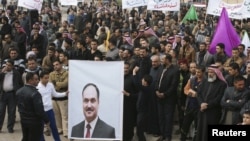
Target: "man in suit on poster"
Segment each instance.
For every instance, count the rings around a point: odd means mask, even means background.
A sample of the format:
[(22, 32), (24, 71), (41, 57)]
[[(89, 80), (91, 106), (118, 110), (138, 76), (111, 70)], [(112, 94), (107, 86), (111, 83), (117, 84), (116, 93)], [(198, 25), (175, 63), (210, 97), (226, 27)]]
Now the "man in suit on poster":
[(72, 130), (71, 137), (86, 138), (115, 138), (115, 129), (116, 128), (112, 127), (103, 121), (98, 117), (99, 99), (99, 91), (98, 87), (94, 84), (93, 83), (89, 83), (85, 85), (82, 92), (83, 104), (83, 111), (85, 118), (85, 120), (81, 122), (74, 126), (73, 126)]

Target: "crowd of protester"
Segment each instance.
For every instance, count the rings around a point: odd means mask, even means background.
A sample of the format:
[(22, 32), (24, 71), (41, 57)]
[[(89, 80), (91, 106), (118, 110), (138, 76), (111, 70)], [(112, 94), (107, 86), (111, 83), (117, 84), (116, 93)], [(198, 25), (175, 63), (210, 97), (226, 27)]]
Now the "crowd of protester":
[[(50, 115), (55, 115), (56, 128), (52, 126), (54, 140), (59, 140), (58, 133), (68, 138), (68, 106), (68, 98), (66, 94), (68, 90), (68, 80), (69, 60), (118, 61), (124, 61), (124, 82), (123, 141), (131, 141), (134, 135), (134, 127), (139, 141), (146, 141), (145, 133), (157, 137), (161, 140), (168, 141), (172, 140), (175, 113), (177, 113), (178, 120), (178, 134), (181, 141), (185, 141), (190, 137), (198, 141), (207, 141), (207, 124), (247, 124), (245, 119), (250, 108), (250, 47), (240, 44), (232, 49), (232, 56), (228, 56), (225, 52), (226, 47), (222, 41), (216, 45), (216, 53), (212, 54), (208, 51), (219, 17), (206, 15), (206, 8), (197, 8), (198, 20), (189, 20), (185, 23), (179, 24), (191, 5), (187, 4), (181, 5), (181, 10), (177, 12), (147, 11), (146, 7), (139, 7), (128, 10), (123, 8), (114, 1), (107, 2), (83, 3), (77, 6), (69, 6), (66, 13), (62, 13), (58, 2), (45, 1), (36, 23), (32, 23), (29, 14), (29, 10), (17, 6), (15, 2), (11, 2), (7, 5), (2, 3), (3, 8), (0, 12), (1, 22), (1, 28), (0, 33), (1, 37), (0, 52), (1, 61), (0, 86), (0, 131), (2, 130), (6, 109), (8, 113), (8, 121), (7, 126), (9, 133), (13, 133), (16, 116), (16, 109), (15, 92), (26, 83), (27, 73), (32, 72), (37, 74), (41, 80), (48, 75), (49, 79), (57, 93), (54, 93), (52, 103), (46, 97), (44, 103), (45, 110)], [(250, 33), (250, 19), (238, 20), (230, 19), (241, 39), (244, 31)], [(46, 135), (50, 134), (49, 127), (45, 126)], [(67, 18), (62, 21), (62, 14), (66, 14)], [(64, 96), (57, 96), (58, 93), (64, 93)], [(247, 47), (247, 53), (244, 52)]]

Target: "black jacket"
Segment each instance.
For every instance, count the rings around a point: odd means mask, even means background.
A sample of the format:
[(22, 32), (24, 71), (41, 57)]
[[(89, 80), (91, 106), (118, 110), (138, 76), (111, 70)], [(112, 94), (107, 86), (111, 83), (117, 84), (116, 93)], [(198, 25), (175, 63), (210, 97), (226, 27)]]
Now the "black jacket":
[[(236, 124), (240, 123), (242, 118), (240, 116), (240, 111), (243, 106), (247, 101), (249, 93), (250, 92), (246, 89), (245, 89), (241, 91), (238, 91), (234, 88), (236, 87), (227, 87), (225, 91), (221, 101), (221, 105), (223, 109), (222, 114), (222, 122), (224, 123), (226, 118), (227, 112), (230, 111), (232, 112), (232, 124)], [(227, 102), (227, 100), (230, 100), (230, 102)]]
[[(98, 118), (98, 119), (94, 128), (93, 131), (91, 138), (111, 138), (115, 139), (115, 128), (109, 125), (102, 120)], [(71, 137), (84, 138), (84, 134), (83, 136), (85, 125), (85, 120), (83, 121), (78, 124), (74, 126), (73, 126), (72, 130)]]
[(0, 32), (2, 39), (3, 39), (6, 34), (10, 34), (11, 35), (12, 28), (10, 24), (6, 23), (7, 24), (3, 24)]
[(78, 49), (74, 51), (74, 54), (72, 59), (81, 60), (90, 60), (91, 53), (90, 50), (86, 49), (85, 51), (82, 51), (82, 49)]
[(36, 123), (39, 124), (44, 122), (48, 124), (49, 120), (44, 110), (42, 99), (42, 97), (41, 95), (35, 87), (30, 85), (24, 85), (23, 87), (19, 89), (16, 93), (17, 98), (18, 110), (20, 114), (21, 120), (21, 122), (25, 123), (36, 124)]
[[(14, 91), (16, 91), (23, 86), (23, 84), (22, 79), (20, 74), (17, 70), (13, 69), (13, 87)], [(2, 91), (4, 80), (5, 74), (6, 73), (0, 73), (0, 87)]]
[(136, 65), (137, 66), (140, 68), (138, 74), (139, 80), (141, 80), (144, 76), (145, 75), (150, 73), (150, 71), (152, 64), (151, 60), (149, 56), (142, 58), (141, 57), (136, 61), (138, 61)]
[[(19, 88), (23, 86), (23, 82), (20, 74), (17, 70), (13, 69), (13, 91), (16, 92)], [(0, 73), (0, 100), (2, 97), (3, 89), (3, 85), (4, 81), (5, 73)]]
[(155, 87), (156, 87), (156, 91), (157, 89), (160, 93), (164, 93), (165, 98), (164, 99), (171, 102), (175, 102), (172, 100), (177, 99), (177, 90), (180, 79), (180, 75), (179, 68), (177, 66), (171, 65), (163, 75), (160, 86), (159, 86), (161, 75), (163, 71), (164, 68), (160, 68), (163, 70), (160, 70), (158, 76)]

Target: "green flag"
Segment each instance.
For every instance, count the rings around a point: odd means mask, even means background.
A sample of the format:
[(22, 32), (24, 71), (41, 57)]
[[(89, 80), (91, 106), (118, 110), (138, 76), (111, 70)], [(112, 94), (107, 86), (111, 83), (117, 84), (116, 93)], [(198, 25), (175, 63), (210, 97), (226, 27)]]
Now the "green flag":
[(190, 8), (181, 22), (182, 23), (184, 23), (188, 20), (198, 20), (198, 18), (195, 7), (194, 7), (192, 4)]

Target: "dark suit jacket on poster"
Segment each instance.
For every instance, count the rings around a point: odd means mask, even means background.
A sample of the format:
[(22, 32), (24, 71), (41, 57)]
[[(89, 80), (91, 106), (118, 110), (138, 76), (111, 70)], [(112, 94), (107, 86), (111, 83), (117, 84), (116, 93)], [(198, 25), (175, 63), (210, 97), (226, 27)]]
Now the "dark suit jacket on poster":
[[(95, 126), (95, 130), (94, 128), (93, 133), (91, 137), (92, 138), (110, 138), (115, 139), (115, 129), (109, 125), (105, 123), (105, 122), (98, 118), (97, 122)], [(77, 124), (78, 125), (73, 126), (71, 134), (71, 138), (72, 137), (84, 138), (84, 133), (85, 121), (83, 121)]]

